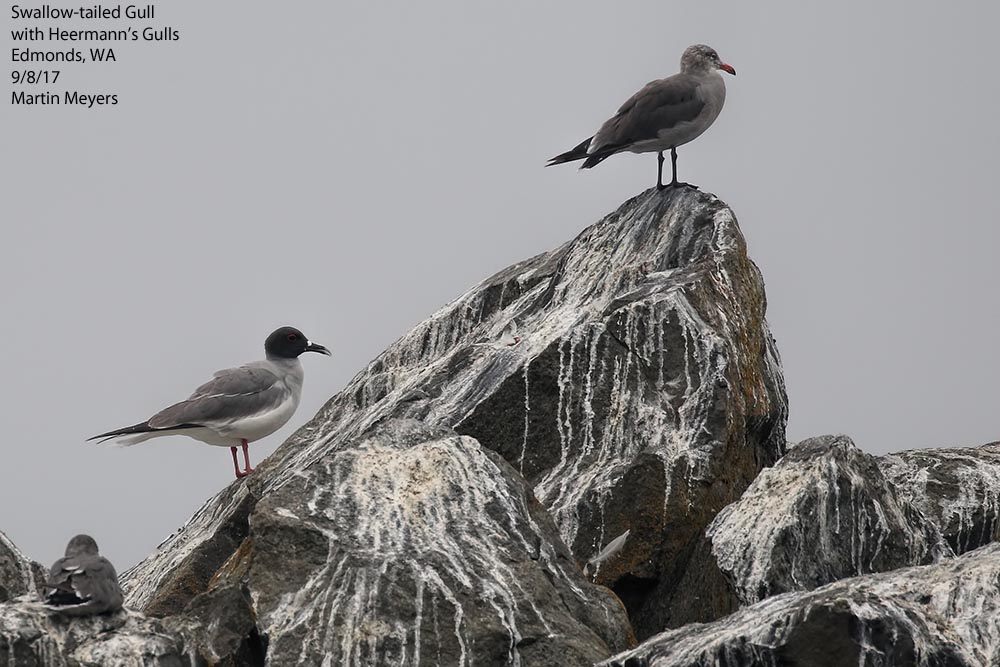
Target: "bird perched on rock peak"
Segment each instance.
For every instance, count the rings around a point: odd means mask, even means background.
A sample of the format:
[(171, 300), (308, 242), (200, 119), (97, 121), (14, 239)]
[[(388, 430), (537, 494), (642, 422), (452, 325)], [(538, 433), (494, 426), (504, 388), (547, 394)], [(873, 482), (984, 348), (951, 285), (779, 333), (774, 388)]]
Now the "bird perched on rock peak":
[(613, 154), (624, 152), (640, 153), (658, 152), (658, 168), (657, 189), (667, 188), (662, 182), (664, 151), (670, 150), (672, 169), (671, 187), (685, 185), (677, 180), (677, 147), (687, 143), (701, 135), (718, 117), (725, 101), (726, 87), (719, 70), (735, 75), (735, 69), (721, 60), (716, 50), (706, 45), (699, 44), (688, 47), (681, 57), (679, 73), (649, 83), (627, 100), (613, 117), (607, 120), (595, 134), (572, 149), (550, 159), (547, 166), (580, 160), (584, 161), (581, 168), (592, 168)]
[[(267, 337), (264, 345), (266, 358), (235, 368), (225, 369), (215, 373), (213, 379), (197, 388), (189, 398), (162, 410), (144, 422), (104, 433), (88, 439), (105, 441), (116, 437), (121, 444), (133, 445), (155, 437), (171, 435), (185, 435), (210, 445), (230, 447), (237, 479), (252, 473), (248, 455), (248, 444), (272, 434), (289, 421), (298, 406), (304, 374), (299, 356), (306, 352), (316, 352), (330, 356), (331, 352), (324, 346), (313, 343), (298, 329), (286, 326), (276, 330)], [(242, 447), (245, 468), (241, 471), (237, 457), (237, 447)]]
[(122, 608), (123, 597), (114, 567), (107, 559), (101, 556), (95, 540), (89, 535), (81, 534), (72, 538), (66, 547), (65, 555), (52, 565), (45, 586), (46, 591), (45, 602), (48, 607), (66, 615), (81, 616), (114, 612)]

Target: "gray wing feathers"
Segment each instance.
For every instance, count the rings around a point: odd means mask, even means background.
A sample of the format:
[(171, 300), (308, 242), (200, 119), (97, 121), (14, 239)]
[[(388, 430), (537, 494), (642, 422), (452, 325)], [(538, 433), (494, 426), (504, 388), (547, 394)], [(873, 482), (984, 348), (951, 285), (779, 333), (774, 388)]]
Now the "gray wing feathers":
[(73, 615), (97, 614), (114, 611), (122, 608), (123, 598), (115, 569), (108, 560), (100, 556), (86, 556), (82, 557), (65, 557), (57, 560), (50, 571), (46, 586), (53, 591), (46, 599), (63, 613)]
[(266, 369), (252, 366), (244, 366), (239, 368), (223, 370), (216, 373), (214, 378), (201, 386), (186, 400), (164, 409), (152, 417), (148, 423), (150, 427), (158, 429), (190, 424), (204, 425), (221, 424), (280, 405), (285, 396), (285, 391), (278, 375)]
[(616, 115), (605, 123), (595, 136), (591, 146), (591, 153), (605, 147), (629, 145), (640, 141), (656, 139), (659, 132), (669, 129), (685, 121), (691, 121), (698, 117), (706, 104), (699, 93), (699, 81), (689, 75), (681, 73), (667, 78), (650, 82), (623, 104)]

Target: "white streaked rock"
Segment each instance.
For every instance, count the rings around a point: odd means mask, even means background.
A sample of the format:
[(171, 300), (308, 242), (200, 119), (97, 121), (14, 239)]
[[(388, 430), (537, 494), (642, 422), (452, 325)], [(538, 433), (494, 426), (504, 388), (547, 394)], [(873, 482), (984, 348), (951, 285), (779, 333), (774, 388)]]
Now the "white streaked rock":
[(979, 447), (912, 450), (879, 457), (878, 463), (886, 477), (892, 481), (903, 498), (937, 525), (955, 553), (961, 553), (1000, 539), (1000, 443), (991, 443)]
[(790, 591), (811, 589), (843, 578), (928, 563), (953, 555), (935, 526), (909, 504), (883, 476), (874, 457), (859, 450), (847, 436), (823, 436), (806, 440), (793, 447), (776, 465), (761, 472), (739, 500), (723, 509), (706, 531), (719, 566), (733, 586), (741, 604), (751, 604), (769, 596)]
[[(364, 369), (307, 424), (256, 469), (241, 500), (231, 489), (220, 494), (152, 556), (125, 575), (129, 600), (173, 614), (197, 593), (225, 578), (239, 584), (245, 561), (257, 562), (257, 523), (270, 502), (354, 447), (374, 425), (393, 419), (415, 419), (432, 428), (455, 429), (505, 458), (554, 518), (558, 533), (581, 564), (626, 530), (631, 535), (615, 558), (601, 566), (597, 582), (615, 588), (621, 581), (643, 581), (626, 599), (636, 630), (646, 635), (685, 619), (669, 610), (679, 596), (698, 606), (701, 590), (679, 587), (692, 548), (718, 510), (737, 498), (761, 468), (783, 454), (786, 402), (778, 355), (764, 318), (765, 300), (759, 271), (749, 259), (733, 213), (713, 195), (687, 189), (643, 193), (556, 250), (513, 265), (480, 283), (407, 333)], [(311, 510), (285, 503), (266, 513), (270, 527), (297, 527), (285, 539), (315, 546), (331, 544), (328, 534), (313, 527)], [(484, 602), (497, 620), (497, 637), (536, 637), (521, 647), (541, 649), (538, 632), (526, 633)], [(499, 341), (514, 320), (521, 340), (515, 345), (480, 344)], [(268, 626), (290, 632), (299, 626), (268, 611)], [(386, 632), (402, 640), (399, 628), (377, 624), (358, 627), (375, 635)], [(308, 606), (327, 599), (341, 583), (331, 578), (329, 595), (297, 601)], [(355, 583), (370, 588), (383, 575), (369, 571)], [(423, 591), (447, 598), (430, 577), (422, 580)], [(251, 578), (250, 591), (259, 613), (270, 598), (256, 593)], [(435, 636), (449, 642), (438, 617)], [(288, 581), (288, 595), (306, 582)], [(432, 644), (420, 641), (422, 661)], [(414, 643), (403, 660), (413, 665)], [(293, 614), (306, 615), (320, 611), (302, 608)], [(499, 604), (500, 592), (485, 596)]]
[(941, 563), (846, 579), (808, 592), (789, 593), (772, 597), (709, 624), (693, 624), (652, 637), (635, 649), (600, 664), (610, 667), (716, 667), (727, 665), (746, 667), (773, 667), (777, 665), (878, 665), (882, 667), (977, 667), (1000, 663), (1000, 545), (994, 544)]

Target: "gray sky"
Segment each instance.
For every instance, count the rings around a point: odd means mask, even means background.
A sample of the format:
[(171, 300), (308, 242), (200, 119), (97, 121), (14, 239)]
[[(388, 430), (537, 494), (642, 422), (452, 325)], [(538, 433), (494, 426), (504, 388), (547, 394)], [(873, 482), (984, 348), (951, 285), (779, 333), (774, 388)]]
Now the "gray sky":
[(616, 156), (590, 171), (542, 166), (547, 158), (582, 141), (644, 82), (676, 72), (680, 52), (690, 43), (707, 42), (737, 69), (722, 116), (702, 138), (680, 150), (680, 176), (718, 195), (734, 208), (767, 285), (770, 322), (782, 354), (791, 404), (789, 439), (843, 431), (869, 452), (944, 445), (975, 445), (1000, 438), (996, 409), (998, 233), (993, 195), (1000, 144), (1000, 101), (993, 44), (1000, 8), (995, 2), (684, 3), (650, 2), (257, 2), (173, 0), (157, 4), (156, 25), (178, 28), (181, 42), (121, 45), (117, 63), (63, 66), (67, 87), (119, 94), (119, 106), (103, 109), (10, 107), (8, 82), (2, 112), (2, 367), (3, 443), (0, 528), (32, 557), (49, 564), (75, 532), (90, 531), (121, 570), (146, 555), (211, 495), (233, 480), (229, 451), (177, 437), (119, 450), (82, 442), (95, 433), (139, 421), (186, 395), (215, 370), (261, 357), (265, 334), (287, 322), (335, 350), (333, 359), (307, 354), (303, 404), (287, 428), (250, 448), (253, 463), (260, 461), (388, 344), (467, 287), (505, 265), (558, 245), (655, 181), (655, 156)]

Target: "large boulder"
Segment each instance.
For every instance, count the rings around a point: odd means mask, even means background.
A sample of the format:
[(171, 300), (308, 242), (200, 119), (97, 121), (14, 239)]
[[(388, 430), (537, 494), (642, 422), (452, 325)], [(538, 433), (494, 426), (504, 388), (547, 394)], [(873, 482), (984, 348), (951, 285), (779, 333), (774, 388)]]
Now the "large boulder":
[(886, 477), (891, 480), (907, 503), (916, 508), (937, 525), (954, 552), (959, 554), (1000, 539), (1000, 443), (991, 443), (979, 447), (912, 450), (880, 457), (878, 463)]
[[(411, 331), (376, 359), (298, 435), (267, 462), (276, 468), (298, 467), (324, 455), (320, 443), (340, 441), (382, 418), (405, 416), (456, 428), (504, 456), (533, 486), (535, 494), (553, 515), (563, 539), (582, 563), (590, 560), (610, 542), (629, 531), (616, 556), (596, 566), (596, 581), (615, 589), (628, 608), (635, 629), (641, 636), (696, 618), (711, 617), (717, 602), (700, 596), (698, 575), (687, 572), (691, 553), (717, 511), (738, 498), (762, 467), (773, 463), (784, 453), (787, 404), (778, 354), (765, 322), (765, 299), (761, 275), (750, 259), (732, 211), (714, 196), (689, 189), (645, 192), (559, 248), (507, 268), (476, 286)], [(514, 321), (519, 342), (509, 334)]]
[[(183, 608), (189, 634), (204, 628), (240, 629), (226, 637), (204, 632), (198, 642), (205, 656), (260, 655), (270, 665), (314, 664), (325, 658), (332, 664), (463, 664), (586, 665), (603, 659), (634, 642), (623, 607), (609, 590), (586, 582), (553, 522), (511, 465), (469, 437), (412, 420), (388, 420), (356, 439), (328, 449), (326, 455), (298, 469), (263, 468), (250, 492), (219, 494), (215, 511), (204, 510), (156, 555), (128, 574), (129, 601), (165, 609)], [(204, 585), (205, 592), (191, 598), (189, 585), (200, 575), (177, 578), (175, 571), (198, 573), (218, 556), (206, 547), (235, 526), (246, 526), (247, 537)], [(238, 497), (255, 499), (247, 521)], [(214, 523), (201, 520), (211, 515), (222, 520)]]
[(770, 596), (790, 591), (809, 590), (840, 579), (927, 563), (953, 555), (934, 524), (928, 521), (882, 474), (875, 457), (860, 451), (847, 436), (824, 436), (808, 439), (795, 446), (773, 467), (762, 471), (739, 500), (721, 511), (707, 530), (712, 555), (732, 586), (740, 606), (750, 604)]
[(518, 321), (524, 341), (482, 362), (473, 352), (470, 375), (447, 372), (427, 392), (437, 398), (426, 409), (457, 421), (456, 428), (502, 454), (534, 485), (537, 497), (552, 513), (566, 542), (581, 561), (588, 561), (619, 536), (628, 535), (614, 556), (595, 565), (596, 580), (615, 589), (627, 606), (637, 635), (646, 636), (664, 628), (715, 616), (723, 603), (705, 592), (701, 579), (709, 576), (692, 557), (706, 527), (722, 507), (737, 499), (763, 466), (772, 464), (784, 453), (787, 404), (779, 358), (765, 319), (766, 303), (761, 275), (747, 255), (745, 242), (731, 210), (715, 196), (689, 189), (648, 192), (631, 200), (562, 248), (496, 274), (410, 334), (382, 370), (405, 382), (428, 341), (448, 341), (440, 358), (453, 365), (469, 352), (460, 334), (473, 314), (497, 330), (508, 320)]
[(877, 665), (881, 667), (980, 667), (1000, 663), (1000, 544), (994, 544), (939, 563), (842, 580), (814, 590), (774, 596), (709, 624), (692, 624), (657, 635), (636, 648), (601, 664), (607, 667), (713, 667), (736, 665), (743, 667), (839, 667), (849, 665)]

